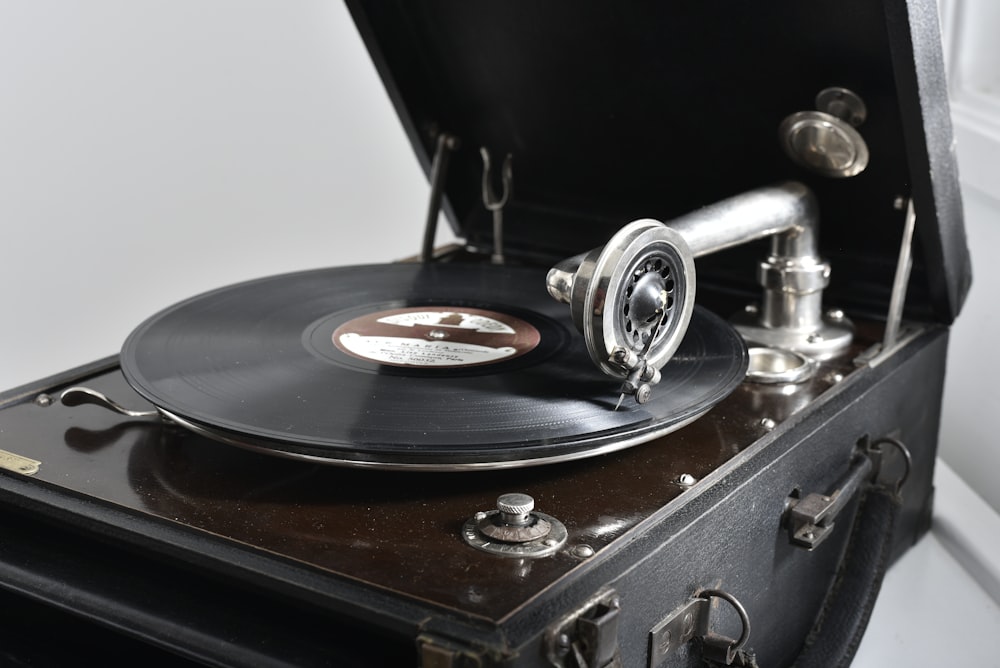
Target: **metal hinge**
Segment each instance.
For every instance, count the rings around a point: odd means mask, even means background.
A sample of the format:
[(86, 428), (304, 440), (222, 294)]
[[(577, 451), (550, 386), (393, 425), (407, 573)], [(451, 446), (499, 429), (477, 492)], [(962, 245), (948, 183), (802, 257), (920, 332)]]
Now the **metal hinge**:
[(620, 668), (621, 661), (618, 643), (618, 625), (621, 603), (615, 590), (607, 589), (600, 592), (583, 605), (548, 628), (545, 635), (546, 652), (551, 665), (561, 668)]

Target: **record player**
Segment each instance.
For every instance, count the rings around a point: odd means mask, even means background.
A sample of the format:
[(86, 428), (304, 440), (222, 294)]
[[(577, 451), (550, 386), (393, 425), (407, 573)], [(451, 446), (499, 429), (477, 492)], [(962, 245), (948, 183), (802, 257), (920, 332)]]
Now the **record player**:
[[(5, 393), (0, 400), (0, 582), (12, 657), (28, 664), (103, 655), (220, 665), (625, 666), (847, 664), (854, 655), (885, 568), (928, 529), (948, 327), (960, 310), (970, 282), (934, 1), (844, 3), (348, 3), (430, 181), (424, 243), (418, 257), (392, 264), (329, 268), (258, 279), (196, 296), (137, 323), (121, 354)], [(442, 210), (463, 242), (438, 249), (434, 227)]]

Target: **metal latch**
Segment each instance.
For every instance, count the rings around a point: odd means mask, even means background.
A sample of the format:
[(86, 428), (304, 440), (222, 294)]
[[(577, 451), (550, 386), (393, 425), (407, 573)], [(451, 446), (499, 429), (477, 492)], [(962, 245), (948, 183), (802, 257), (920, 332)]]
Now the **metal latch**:
[[(750, 623), (745, 609), (735, 597), (728, 593), (720, 590), (704, 590), (674, 611), (650, 631), (649, 668), (656, 668), (661, 665), (667, 656), (695, 638), (700, 638), (704, 658), (709, 661), (731, 666), (740, 654), (750, 634)], [(715, 633), (712, 629), (712, 621), (713, 599), (721, 599), (729, 603), (738, 614), (742, 627), (741, 635), (734, 640), (726, 636)]]
[(600, 592), (575, 611), (562, 618), (546, 630), (546, 648), (549, 662), (558, 668), (620, 668), (621, 662), (618, 644), (618, 621), (621, 605), (619, 597), (614, 590), (608, 589)]
[(487, 663), (482, 652), (474, 648), (454, 642), (432, 634), (424, 633), (417, 638), (418, 658), (418, 667), (423, 668), (481, 668)]

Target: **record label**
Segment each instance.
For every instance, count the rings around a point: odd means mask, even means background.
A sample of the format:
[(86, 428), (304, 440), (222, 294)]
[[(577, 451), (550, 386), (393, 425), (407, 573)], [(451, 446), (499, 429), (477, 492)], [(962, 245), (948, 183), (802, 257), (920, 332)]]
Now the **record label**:
[(344, 353), (375, 363), (399, 367), (461, 368), (491, 364), (521, 356), (537, 347), (541, 338), (537, 328), (519, 318), (494, 311), (465, 307), (423, 306), (381, 311), (355, 318), (338, 327), (332, 335), (333, 344)]

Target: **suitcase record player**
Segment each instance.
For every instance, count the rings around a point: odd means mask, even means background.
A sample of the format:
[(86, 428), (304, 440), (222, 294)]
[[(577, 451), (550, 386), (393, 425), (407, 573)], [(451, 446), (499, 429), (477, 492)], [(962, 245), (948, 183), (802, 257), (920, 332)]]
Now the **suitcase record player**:
[[(934, 1), (902, 0), (796, 3), (415, 3), (356, 0), (348, 5), (431, 183), (420, 257), (391, 264), (328, 268), (263, 278), (198, 295), (139, 322), (117, 355), (0, 396), (0, 595), (13, 644), (4, 651), (26, 665), (104, 655), (220, 665), (622, 666), (847, 665), (856, 650), (886, 567), (927, 530), (949, 323), (958, 315), (970, 282)], [(435, 224), (443, 210), (462, 243), (435, 248)]]

